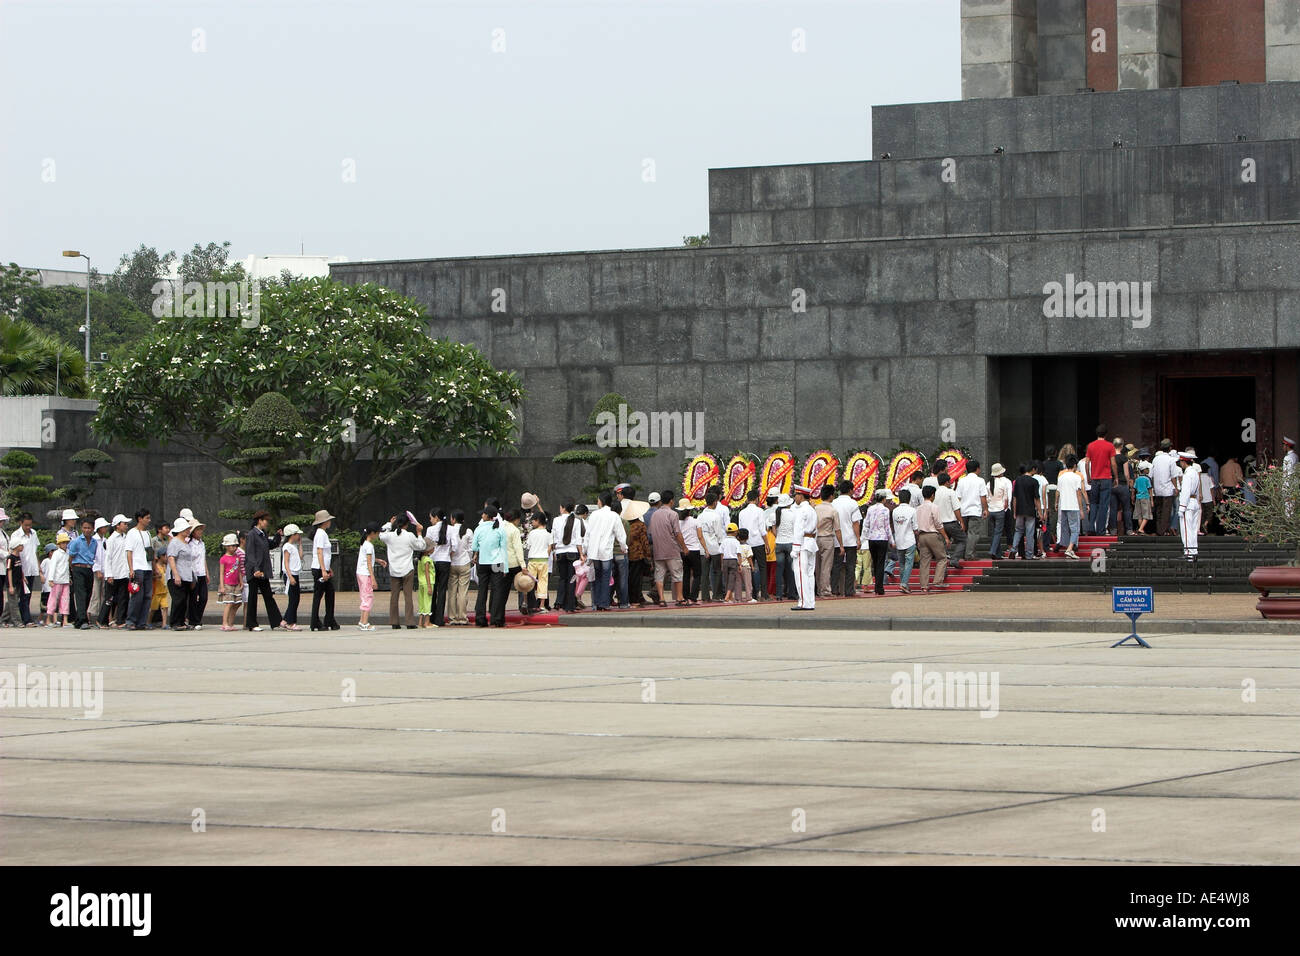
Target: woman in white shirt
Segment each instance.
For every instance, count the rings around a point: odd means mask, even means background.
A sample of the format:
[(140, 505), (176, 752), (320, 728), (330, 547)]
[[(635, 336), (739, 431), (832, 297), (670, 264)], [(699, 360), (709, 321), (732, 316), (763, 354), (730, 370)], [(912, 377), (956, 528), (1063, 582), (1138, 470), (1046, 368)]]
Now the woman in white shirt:
[(698, 530), (698, 521), (690, 510), (683, 508), (678, 513), (682, 538), (688, 550), (683, 557), (683, 599), (691, 601), (698, 601), (703, 567), (702, 551)]
[(414, 604), (415, 564), (414, 551), (424, 551), (426, 545), (423, 526), (415, 522), (416, 533), (408, 531), (409, 519), (404, 515), (395, 515), (384, 525), (379, 538), (386, 546), (390, 585), (390, 626), (400, 630), (401, 624), (399, 605), (401, 595), (405, 593), (406, 623), (407, 629), (416, 629)]
[[(316, 513), (313, 525), (315, 529), (313, 542), (311, 568), (314, 583), (313, 592), (311, 630), (340, 630), (334, 616), (335, 590), (332, 568), (332, 545), (328, 532), (335, 517), (322, 509)], [(320, 606), (323, 600), (325, 607), (325, 619), (320, 618)]]
[(431, 623), (439, 628), (445, 624), (448, 588), (450, 580), (451, 554), (455, 537), (447, 511), (442, 509), (430, 509), (429, 515), (430, 525), (425, 535), (427, 542), (426, 549), (430, 551), (435, 570), (434, 589)]
[(446, 619), (449, 624), (468, 625), (467, 610), (467, 598), (470, 579), (472, 552), (472, 531), (465, 523), (463, 511), (457, 510), (452, 513), (449, 520), (448, 534), (450, 561), (450, 579), (448, 585)]
[(297, 525), (291, 523), (283, 529), (284, 543), (282, 547), (282, 572), (285, 583), (285, 592), (287, 596), (287, 606), (282, 620), (289, 630), (302, 630), (296, 622), (296, 616), (300, 598), (300, 580), (302, 565), (301, 543), (302, 531)]
[(553, 556), (555, 569), (558, 576), (557, 601), (559, 608), (569, 613), (576, 611), (577, 600), (574, 576), (574, 565), (581, 557), (586, 525), (573, 512), (576, 503), (571, 497), (561, 504), (560, 515), (553, 524), (551, 552)]
[(191, 629), (198, 630), (202, 628), (202, 620), (208, 599), (207, 550), (201, 534), (207, 526), (196, 520), (190, 522), (190, 561), (193, 573), (193, 581), (188, 619)]

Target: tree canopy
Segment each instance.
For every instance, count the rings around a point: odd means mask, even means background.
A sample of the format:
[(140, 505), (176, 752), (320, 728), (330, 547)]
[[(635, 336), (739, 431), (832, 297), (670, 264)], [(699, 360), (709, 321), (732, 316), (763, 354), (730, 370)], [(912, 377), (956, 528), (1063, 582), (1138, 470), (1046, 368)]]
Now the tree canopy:
[(141, 446), (156, 438), (168, 439), (223, 464), (245, 445), (243, 415), (261, 395), (278, 391), (291, 401), (304, 421), (301, 430), (285, 437), (312, 464), (302, 471), (307, 482), (322, 485), (321, 503), (347, 525), (365, 498), (415, 466), (432, 451), (443, 447), (512, 449), (517, 429), (515, 410), (524, 397), (518, 376), (495, 369), (473, 345), (428, 338), (423, 308), (402, 295), (373, 284), (349, 285), (318, 278), (261, 284), (259, 325), (248, 329), (237, 317), (203, 316), (158, 319), (148, 336), (120, 361), (106, 366), (96, 378), (94, 391), (101, 404), (91, 429), (101, 438)]
[(88, 391), (85, 373), (85, 364), (82, 352), (35, 327), (31, 323), (0, 315), (0, 395), (8, 396), (61, 394), (70, 397), (85, 397)]

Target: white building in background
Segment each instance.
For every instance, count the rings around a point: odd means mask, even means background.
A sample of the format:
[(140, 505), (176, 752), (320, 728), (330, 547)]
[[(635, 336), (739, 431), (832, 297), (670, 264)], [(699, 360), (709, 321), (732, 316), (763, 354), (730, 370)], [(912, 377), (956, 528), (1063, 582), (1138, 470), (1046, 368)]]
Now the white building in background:
[(70, 286), (86, 289), (87, 275), (84, 269), (80, 271), (60, 269), (31, 269), (38, 274), (40, 287)]
[(272, 255), (260, 256), (250, 255), (242, 261), (245, 270), (249, 277), (259, 279), (278, 276), (286, 269), (293, 275), (304, 278), (329, 277), (329, 264), (349, 261), (346, 256), (301, 255)]
[[(242, 265), (250, 278), (278, 277), (286, 269), (295, 276), (306, 278), (329, 276), (329, 264), (349, 261), (346, 256), (302, 255), (249, 255), (242, 260)], [(86, 289), (86, 272), (73, 270), (32, 268), (38, 274), (41, 287), (70, 286)], [(179, 260), (172, 265), (166, 279), (179, 280)], [(106, 277), (107, 273), (101, 273), (100, 280)]]

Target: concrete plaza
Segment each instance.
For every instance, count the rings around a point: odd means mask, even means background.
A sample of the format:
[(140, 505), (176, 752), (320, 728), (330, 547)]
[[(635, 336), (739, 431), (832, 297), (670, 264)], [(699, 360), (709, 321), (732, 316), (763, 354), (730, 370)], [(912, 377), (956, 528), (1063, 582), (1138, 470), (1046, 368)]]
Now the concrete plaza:
[[(1300, 634), (1161, 634), (1152, 649), (1110, 648), (1112, 634), (587, 626), (510, 628), (279, 634), (0, 630), (0, 672), (103, 671), (103, 714), (86, 720), (79, 709), (0, 709), (0, 860), (7, 864), (462, 863), (735, 864), (1100, 863), (1279, 864), (1300, 862), (1300, 665)], [(996, 718), (968, 709), (894, 708), (892, 674), (982, 671), (999, 678)]]

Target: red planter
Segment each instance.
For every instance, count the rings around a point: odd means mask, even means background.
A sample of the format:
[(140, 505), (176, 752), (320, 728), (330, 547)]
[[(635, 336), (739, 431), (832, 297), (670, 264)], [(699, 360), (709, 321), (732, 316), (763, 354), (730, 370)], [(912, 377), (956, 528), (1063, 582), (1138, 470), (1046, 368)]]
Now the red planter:
[[(1249, 581), (1261, 594), (1261, 598), (1255, 607), (1264, 618), (1279, 620), (1300, 620), (1300, 567), (1280, 566), (1261, 566), (1250, 573)], [(1270, 593), (1276, 591), (1293, 591), (1298, 593), (1277, 595)]]

